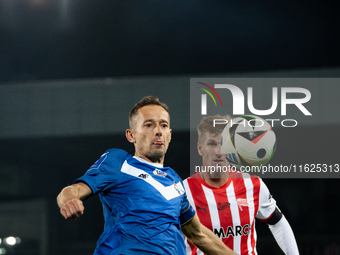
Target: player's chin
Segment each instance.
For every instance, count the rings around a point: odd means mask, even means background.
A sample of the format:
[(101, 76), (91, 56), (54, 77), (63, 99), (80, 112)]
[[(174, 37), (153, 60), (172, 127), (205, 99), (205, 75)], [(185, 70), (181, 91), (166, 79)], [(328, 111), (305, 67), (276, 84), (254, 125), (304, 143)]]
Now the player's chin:
[(153, 158), (160, 158), (164, 157), (164, 156), (166, 152), (167, 151), (163, 149), (165, 148), (161, 149), (153, 149), (151, 152), (152, 159)]
[(225, 178), (226, 176), (226, 174), (222, 172), (212, 172), (214, 173), (210, 173), (210, 178), (212, 179), (216, 179)]

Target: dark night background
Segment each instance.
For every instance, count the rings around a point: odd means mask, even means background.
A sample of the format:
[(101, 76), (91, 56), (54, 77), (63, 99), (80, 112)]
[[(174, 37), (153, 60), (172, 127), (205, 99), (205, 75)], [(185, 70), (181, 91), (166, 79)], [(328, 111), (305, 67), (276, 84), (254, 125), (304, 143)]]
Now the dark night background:
[(137, 1), (129, 0), (121, 1), (103, 0), (99, 1), (87, 0), (54, 0), (0, 0), (0, 69), (0, 82), (27, 80), (83, 78), (113, 76), (168, 75), (210, 73), (243, 72), (247, 71), (339, 66), (339, 36), (338, 23), (339, 1), (243, 1), (239, 2), (214, 0), (210, 1)]
[[(183, 75), (192, 76), (237, 73), (334, 68), (338, 68), (340, 64), (338, 23), (340, 7), (339, 1), (236, 1), (203, 0), (191, 1), (81, 0), (0, 0), (0, 87), (51, 80), (162, 76), (174, 77)], [(0, 192), (0, 200), (3, 204), (14, 203), (24, 212), (24, 202), (40, 198), (46, 201), (48, 230), (47, 247), (41, 255), (52, 254), (92, 254), (97, 240), (103, 229), (103, 221), (101, 207), (98, 197), (85, 201), (86, 212), (82, 218), (76, 221), (63, 221), (54, 200), (60, 190), (82, 174), (104, 151), (112, 146), (112, 141), (132, 153), (134, 148), (125, 141), (125, 137), (118, 134), (81, 134), (72, 136), (2, 137), (0, 141), (1, 154), (0, 158), (1, 166), (16, 164), (22, 165), (17, 192), (10, 194), (3, 188)], [(338, 198), (338, 180), (287, 179), (283, 180), (268, 179), (266, 183), (291, 224), (299, 244), (301, 254), (340, 254), (339, 237), (335, 219), (339, 213)], [(166, 160), (175, 169), (189, 169), (189, 129), (177, 133), (170, 147)], [(258, 222), (259, 254), (282, 254), (266, 226)], [(38, 254), (39, 240), (22, 240), (21, 247), (6, 251), (10, 254)], [(299, 128), (299, 134), (320, 133), (322, 128)], [(338, 127), (328, 127), (327, 139), (333, 139)], [(17, 233), (10, 233), (0, 225), (0, 238)], [(286, 130), (278, 129), (276, 133), (284, 138)], [(7, 175), (0, 171), (0, 177), (5, 184)], [(189, 86), (183, 88), (182, 93), (189, 95)], [(189, 174), (185, 170), (179, 173), (185, 179)], [(326, 215), (324, 208), (332, 208)], [(308, 144), (310, 140), (307, 135), (304, 139)], [(332, 161), (332, 154), (326, 160)], [(300, 163), (297, 156), (296, 163)]]

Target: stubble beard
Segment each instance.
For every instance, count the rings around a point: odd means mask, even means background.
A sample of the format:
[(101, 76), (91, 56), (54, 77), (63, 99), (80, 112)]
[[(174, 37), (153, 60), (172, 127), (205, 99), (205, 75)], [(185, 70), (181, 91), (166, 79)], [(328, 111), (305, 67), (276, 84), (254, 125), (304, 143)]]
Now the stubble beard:
[(220, 179), (225, 177), (225, 173), (221, 172), (212, 172), (214, 173), (209, 173), (209, 178), (212, 179)]
[(158, 159), (164, 157), (167, 150), (168, 149), (156, 149), (154, 148), (150, 150), (150, 157), (152, 158), (156, 158)]

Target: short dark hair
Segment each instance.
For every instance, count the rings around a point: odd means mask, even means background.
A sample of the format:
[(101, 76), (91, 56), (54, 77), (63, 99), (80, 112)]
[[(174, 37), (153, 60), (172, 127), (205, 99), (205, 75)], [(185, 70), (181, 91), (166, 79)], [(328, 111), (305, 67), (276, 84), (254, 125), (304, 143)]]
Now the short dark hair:
[(131, 129), (133, 126), (133, 119), (137, 114), (139, 109), (145, 106), (150, 105), (157, 105), (163, 107), (169, 114), (169, 109), (167, 105), (166, 104), (159, 101), (159, 98), (158, 98), (154, 96), (147, 96), (143, 98), (137, 103), (135, 105), (130, 111), (129, 116), (129, 125)]

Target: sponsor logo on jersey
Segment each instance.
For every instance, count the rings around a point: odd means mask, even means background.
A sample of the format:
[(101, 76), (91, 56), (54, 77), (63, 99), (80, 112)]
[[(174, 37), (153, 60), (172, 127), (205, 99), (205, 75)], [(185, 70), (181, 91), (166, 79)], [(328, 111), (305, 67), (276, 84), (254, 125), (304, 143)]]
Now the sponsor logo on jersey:
[(214, 231), (213, 231), (216, 236), (220, 238), (228, 238), (229, 236), (233, 236), (233, 237), (237, 236), (241, 236), (248, 235), (250, 229), (250, 225), (247, 224), (243, 226), (238, 225), (233, 227), (231, 226), (229, 226), (226, 230), (223, 228), (222, 227), (218, 229), (215, 228)]
[(206, 214), (207, 213), (206, 209), (208, 205), (206, 204), (204, 208), (199, 206), (197, 206), (195, 207), (199, 210), (203, 210)]
[(223, 210), (227, 208), (230, 208), (230, 203), (229, 202), (225, 202), (223, 203), (217, 203), (217, 206), (218, 210)]
[(237, 200), (236, 198), (237, 204), (238, 206), (241, 211), (243, 211), (242, 207), (247, 207), (249, 206), (246, 199), (238, 198)]
[(140, 178), (145, 179), (149, 177), (149, 174), (141, 174), (137, 176)]
[(154, 173), (155, 175), (164, 177), (168, 174), (162, 171), (163, 170), (156, 169), (153, 171), (153, 175)]

